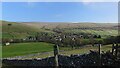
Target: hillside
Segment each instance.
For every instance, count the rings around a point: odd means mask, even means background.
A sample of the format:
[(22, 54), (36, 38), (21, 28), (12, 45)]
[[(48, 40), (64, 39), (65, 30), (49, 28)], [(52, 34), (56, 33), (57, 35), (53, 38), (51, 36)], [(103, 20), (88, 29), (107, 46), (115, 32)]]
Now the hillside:
[(84, 28), (82, 27), (89, 28), (96, 28), (94, 27), (98, 28), (96, 27), (106, 28), (110, 28), (114, 29), (118, 27), (114, 27), (118, 25), (117, 23), (89, 23), (83, 22), (77, 23), (63, 22), (23, 22), (23, 24), (25, 24), (33, 27), (33, 26), (37, 28), (43, 28), (41, 27), (50, 28), (48, 29), (57, 28), (55, 27), (60, 28)]
[(62, 29), (63, 31), (63, 33), (79, 33), (83, 32), (84, 33), (88, 33), (100, 35), (105, 36), (114, 35), (112, 36), (118, 35), (118, 24), (116, 23), (89, 23), (83, 22), (85, 23), (79, 22), (81, 23), (76, 23), (62, 22), (38, 22), (40, 23), (34, 22), (26, 22), (22, 23), (25, 24), (29, 26), (41, 29), (48, 29), (52, 30), (57, 28), (58, 29)]
[(23, 23), (12, 22), (2, 21), (2, 24), (1, 23), (0, 25), (2, 25), (2, 36), (4, 38), (25, 38), (25, 37), (30, 35), (34, 35), (38, 32), (53, 32), (53, 28), (54, 29), (58, 28), (64, 30), (63, 34), (64, 33), (79, 33), (81, 32), (94, 34), (98, 34), (106, 36), (109, 35), (117, 35), (118, 33), (117, 26), (116, 28), (117, 24), (114, 24), (110, 23), (112, 24), (105, 23), (99, 24), (101, 23), (68, 23), (60, 22), (62, 23), (58, 22), (59, 23), (55, 22), (57, 23), (53, 22), (55, 23), (43, 22), (36, 23), (34, 22), (21, 22)]
[(5, 38), (23, 38), (29, 35), (33, 35), (37, 32), (42, 31), (35, 28), (31, 27), (21, 23), (12, 22), (2, 21), (2, 37)]

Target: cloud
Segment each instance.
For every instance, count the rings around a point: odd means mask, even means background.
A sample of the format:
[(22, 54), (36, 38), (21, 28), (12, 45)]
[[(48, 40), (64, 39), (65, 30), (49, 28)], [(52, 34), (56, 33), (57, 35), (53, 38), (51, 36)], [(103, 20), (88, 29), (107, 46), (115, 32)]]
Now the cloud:
[(37, 4), (35, 2), (39, 1), (40, 0), (29, 0), (26, 2), (29, 7), (33, 7)]
[(71, 22), (74, 23), (80, 23), (78, 22)]
[(81, 0), (81, 1), (84, 5), (88, 5), (95, 2), (119, 2), (119, 0)]
[(81, 2), (118, 2), (120, 0), (81, 0)]

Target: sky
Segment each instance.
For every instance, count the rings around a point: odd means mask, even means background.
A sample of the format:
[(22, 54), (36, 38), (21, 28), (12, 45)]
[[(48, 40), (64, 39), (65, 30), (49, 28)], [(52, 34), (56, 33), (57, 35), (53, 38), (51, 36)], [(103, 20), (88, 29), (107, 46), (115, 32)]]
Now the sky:
[(2, 17), (0, 17), (1, 20), (11, 21), (18, 22), (70, 22), (74, 23), (81, 22), (88, 22), (105, 23), (116, 23), (118, 20), (118, 3), (116, 2), (3, 2), (2, 5)]

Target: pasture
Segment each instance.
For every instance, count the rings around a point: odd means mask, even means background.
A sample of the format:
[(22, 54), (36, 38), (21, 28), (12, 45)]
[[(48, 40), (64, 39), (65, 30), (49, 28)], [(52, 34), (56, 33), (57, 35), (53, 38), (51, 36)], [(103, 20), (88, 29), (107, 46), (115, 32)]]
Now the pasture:
[[(2, 57), (4, 58), (8, 57), (21, 56), (26, 56), (30, 54), (34, 54), (41, 53), (41, 55), (36, 56), (32, 56), (28, 58), (44, 58), (49, 56), (53, 56), (54, 52), (53, 54), (53, 46), (54, 44), (47, 43), (41, 42), (30, 42), (32, 43), (28, 42), (30, 43), (16, 43), (12, 44), (9, 46), (3, 46), (2, 48), (3, 52), (1, 53), (3, 53)], [(81, 47), (77, 49), (73, 49), (72, 51), (71, 47), (59, 47), (60, 51), (60, 54), (66, 55), (77, 54), (81, 54), (88, 53), (90, 49), (91, 50), (98, 50), (98, 48), (99, 47), (95, 46), (94, 47), (90, 45), (86, 45), (86, 46)], [(101, 51), (104, 51), (111, 50), (112, 45), (105, 45), (101, 47)], [(47, 52), (49, 53), (46, 53)]]
[[(72, 54), (75, 55), (75, 54), (85, 54), (91, 52), (89, 50), (95, 50), (95, 51), (98, 51), (98, 46), (95, 46), (95, 47), (89, 46), (89, 45), (88, 46), (81, 47), (79, 49), (74, 49), (73, 50), (70, 47), (63, 47), (63, 48), (60, 47), (59, 49), (62, 50), (62, 51), (59, 52), (59, 54), (65, 55), (68, 56)], [(28, 58), (45, 58), (49, 56), (54, 56), (54, 53), (53, 52), (51, 52), (47, 54), (43, 54), (38, 56), (32, 56)], [(105, 45), (101, 47), (101, 51), (104, 51), (105, 52), (110, 50), (111, 51), (112, 48), (112, 45)], [(64, 50), (64, 51), (63, 51)]]
[(53, 51), (53, 44), (40, 42), (33, 42), (35, 43), (31, 42), (32, 43), (28, 42), (30, 43), (16, 43), (12, 44), (9, 46), (3, 46), (2, 49), (2, 54), (3, 52), (2, 56), (4, 57), (8, 57), (17, 56), (30, 54), (37, 53), (46, 52)]

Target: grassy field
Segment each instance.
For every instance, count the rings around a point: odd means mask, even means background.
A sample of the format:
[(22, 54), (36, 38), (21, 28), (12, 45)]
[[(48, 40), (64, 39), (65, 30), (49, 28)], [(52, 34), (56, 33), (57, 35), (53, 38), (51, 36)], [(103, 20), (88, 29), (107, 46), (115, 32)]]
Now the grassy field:
[[(44, 58), (49, 56), (53, 56), (53, 51), (52, 53), (53, 49), (53, 44), (41, 42), (32, 43), (34, 42), (30, 43), (19, 43), (11, 44), (11, 46), (5, 46), (1, 47), (4, 48), (1, 50), (3, 50), (2, 54), (3, 52), (3, 58), (8, 57), (20, 56), (25, 55), (33, 54), (37, 53), (41, 53), (41, 55), (39, 56), (33, 56), (35, 57), (32, 56), (31, 58)], [(66, 55), (77, 54), (81, 54), (88, 53), (90, 49), (91, 50), (98, 50), (98, 48), (96, 45), (95, 47), (89, 46), (85, 46), (83, 47), (78, 48), (80, 49), (76, 49), (72, 50), (71, 47), (62, 47), (58, 48), (60, 49), (60, 54)], [(113, 46), (109, 45), (104, 45), (106, 46), (102, 46), (101, 49), (102, 51), (106, 51), (111, 50), (111, 47)], [(43, 53), (45, 52), (50, 52), (48, 53)]]
[(0, 58), (2, 58), (2, 47), (0, 43)]
[(100, 35), (103, 37), (105, 37), (111, 35), (115, 36), (118, 35), (118, 30), (111, 29), (107, 29), (97, 30), (91, 30), (87, 29), (87, 30), (76, 29), (72, 29), (70, 30), (66, 30), (65, 33), (87, 33), (91, 34)]
[[(64, 52), (60, 52), (60, 54), (68, 55), (75, 54), (80, 54), (89, 53), (89, 50), (93, 50), (98, 51), (98, 46), (93, 46), (95, 47), (91, 46), (84, 46), (86, 47), (82, 47), (79, 49), (70, 50), (69, 52), (69, 50)], [(105, 52), (109, 50), (111, 50), (112, 46), (113, 45), (105, 45), (101, 47), (101, 51), (105, 51)]]
[(40, 42), (35, 42), (37, 43), (18, 43), (12, 44), (9, 46), (4, 46), (2, 47), (2, 51), (3, 55), (1, 56), (6, 57), (16, 56), (29, 54), (35, 53), (39, 53), (44, 52), (53, 51), (53, 44)]
[[(78, 49), (70, 50), (72, 49), (67, 47), (66, 49), (66, 47), (62, 48), (60, 48), (60, 50), (64, 50), (66, 51), (61, 51), (58, 53), (64, 55), (68, 56), (72, 54), (85, 54), (91, 52), (88, 50), (93, 50), (98, 51), (98, 47), (96, 45), (95, 47), (89, 46), (84, 46), (86, 47), (82, 47)], [(31, 58), (45, 58), (49, 56), (54, 56), (53, 52), (51, 52), (51, 53), (39, 55), (40, 56), (28, 57)], [(101, 51), (105, 51), (105, 52), (109, 50), (111, 51), (111, 49), (112, 45), (106, 45), (101, 47)]]

